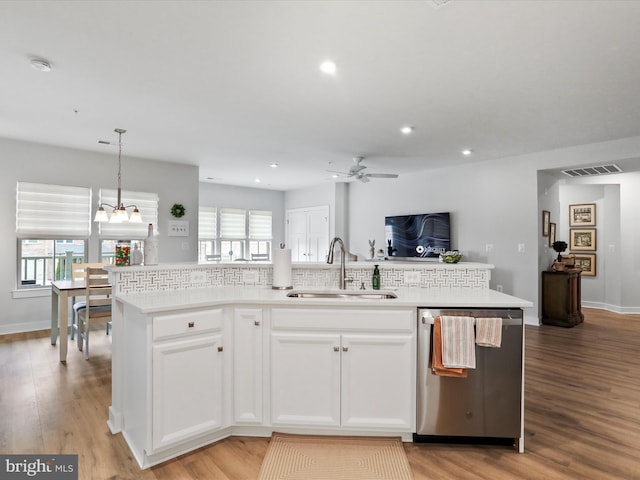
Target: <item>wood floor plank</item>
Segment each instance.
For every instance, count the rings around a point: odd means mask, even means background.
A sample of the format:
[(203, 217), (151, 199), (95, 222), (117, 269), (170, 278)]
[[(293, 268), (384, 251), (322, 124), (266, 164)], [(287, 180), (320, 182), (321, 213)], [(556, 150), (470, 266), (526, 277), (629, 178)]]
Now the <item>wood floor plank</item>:
[[(640, 321), (640, 315), (621, 315), (596, 309), (584, 309), (585, 322), (573, 328), (526, 326), (525, 395), (525, 454), (519, 454), (512, 447), (483, 445), (404, 444), (415, 480), (504, 480), (521, 479), (640, 480)], [(112, 435), (106, 426), (107, 410), (111, 402), (110, 338), (99, 331), (92, 335), (91, 356), (87, 362), (71, 341), (66, 366), (58, 361), (58, 348), (50, 345), (48, 330), (0, 336), (0, 450), (4, 453), (70, 453), (79, 455), (80, 478), (98, 480), (252, 480), (256, 478), (268, 446), (268, 438), (232, 437), (148, 469), (140, 470), (121, 435)]]

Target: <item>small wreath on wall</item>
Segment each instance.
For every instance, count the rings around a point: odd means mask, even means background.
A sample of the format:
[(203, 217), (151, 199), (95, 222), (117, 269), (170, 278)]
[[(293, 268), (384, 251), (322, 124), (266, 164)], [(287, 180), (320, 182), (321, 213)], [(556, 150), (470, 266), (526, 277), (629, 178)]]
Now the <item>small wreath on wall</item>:
[(179, 218), (183, 217), (185, 215), (186, 211), (185, 207), (181, 204), (175, 203), (171, 208), (171, 213), (174, 217)]

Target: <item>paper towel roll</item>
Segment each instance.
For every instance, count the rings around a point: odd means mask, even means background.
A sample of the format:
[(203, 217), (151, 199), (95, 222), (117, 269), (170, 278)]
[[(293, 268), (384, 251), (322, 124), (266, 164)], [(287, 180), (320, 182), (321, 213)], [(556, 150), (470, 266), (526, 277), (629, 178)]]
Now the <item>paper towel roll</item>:
[(273, 251), (273, 276), (272, 289), (288, 289), (292, 288), (291, 248), (280, 248)]

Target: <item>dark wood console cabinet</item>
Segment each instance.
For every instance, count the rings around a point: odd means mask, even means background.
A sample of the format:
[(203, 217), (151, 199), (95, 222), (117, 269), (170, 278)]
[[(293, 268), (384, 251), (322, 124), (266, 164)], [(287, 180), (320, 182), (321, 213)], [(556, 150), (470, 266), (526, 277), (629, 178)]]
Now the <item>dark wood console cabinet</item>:
[(561, 272), (545, 271), (542, 272), (542, 324), (566, 327), (572, 327), (582, 322), (584, 317), (581, 311), (581, 270), (575, 269)]

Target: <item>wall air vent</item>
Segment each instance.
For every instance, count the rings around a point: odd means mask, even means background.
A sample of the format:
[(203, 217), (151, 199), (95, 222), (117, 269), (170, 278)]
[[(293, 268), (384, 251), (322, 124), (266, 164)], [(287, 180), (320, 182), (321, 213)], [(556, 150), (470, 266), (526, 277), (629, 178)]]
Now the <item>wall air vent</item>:
[(607, 165), (588, 167), (578, 168), (574, 169), (564, 170), (561, 172), (571, 177), (580, 177), (598, 175), (618, 173), (622, 173), (622, 170), (616, 165), (610, 164), (612, 165)]

